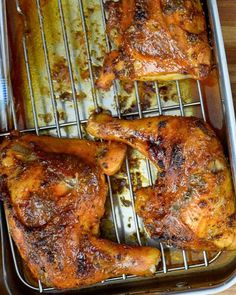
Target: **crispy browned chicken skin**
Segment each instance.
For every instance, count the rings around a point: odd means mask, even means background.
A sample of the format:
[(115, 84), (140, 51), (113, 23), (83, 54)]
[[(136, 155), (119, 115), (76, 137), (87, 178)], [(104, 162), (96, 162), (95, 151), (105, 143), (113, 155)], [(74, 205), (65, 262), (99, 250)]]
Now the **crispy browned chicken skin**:
[(137, 149), (153, 162), (158, 170), (158, 177), (154, 187), (142, 188), (136, 192), (136, 209), (139, 216), (143, 218), (146, 229), (152, 238), (162, 238), (170, 244), (186, 249), (203, 250), (236, 249), (235, 228), (235, 203), (230, 171), (220, 143), (210, 126), (198, 118), (190, 117), (180, 117), (162, 116), (137, 120), (121, 120), (113, 118), (106, 114), (94, 114), (89, 120), (87, 129), (89, 133), (97, 137), (109, 140), (115, 140), (126, 143)]
[(97, 82), (97, 86), (104, 89), (108, 89), (115, 78), (123, 80), (140, 80), (145, 81), (181, 79), (191, 77), (195, 79), (202, 79), (208, 76), (211, 66), (211, 52), (206, 31), (206, 25), (200, 0), (127, 0), (120, 0), (116, 2), (110, 1), (107, 4), (108, 15), (107, 32), (112, 42), (116, 45), (117, 49), (106, 55), (102, 71)]
[(41, 280), (45, 285), (60, 288), (71, 288), (79, 286), (93, 284), (107, 278), (123, 274), (149, 275), (155, 270), (155, 266), (159, 260), (159, 251), (153, 248), (143, 247), (132, 247), (124, 245), (119, 245), (107, 240), (98, 239), (99, 229), (99, 222), (104, 213), (104, 205), (107, 193), (107, 186), (104, 173), (111, 174), (115, 173), (120, 167), (126, 152), (126, 147), (118, 143), (97, 143), (84, 140), (60, 139), (27, 135), (22, 137), (4, 141), (0, 147), (0, 178), (1, 194), (4, 198), (6, 215), (9, 223), (11, 234), (21, 255), (34, 277)]

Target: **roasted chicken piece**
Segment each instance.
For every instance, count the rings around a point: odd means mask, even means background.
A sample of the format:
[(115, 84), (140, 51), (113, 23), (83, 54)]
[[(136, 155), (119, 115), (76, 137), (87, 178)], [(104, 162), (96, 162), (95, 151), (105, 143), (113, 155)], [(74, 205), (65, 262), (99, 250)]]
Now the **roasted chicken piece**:
[(35, 279), (39, 279), (47, 286), (52, 286), (58, 288), (70, 288), (92, 284), (108, 278), (123, 274), (149, 275), (155, 271), (155, 266), (159, 260), (159, 251), (155, 248), (120, 245), (107, 240), (99, 239), (99, 222), (104, 213), (104, 205), (107, 193), (107, 186), (104, 173), (113, 174), (119, 169), (126, 153), (126, 146), (119, 143), (97, 143), (84, 140), (64, 139), (58, 139), (50, 137), (39, 137), (31, 135), (7, 139), (0, 145), (0, 180), (1, 196), (5, 202), (5, 210), (11, 234), (22, 257)]
[(137, 80), (146, 81), (183, 79), (187, 78), (202, 79), (207, 77), (211, 68), (211, 52), (206, 31), (206, 25), (203, 11), (200, 0), (154, 0), (150, 1), (146, 0), (120, 0), (115, 2), (110, 1), (106, 4), (108, 12), (107, 32), (109, 37), (117, 48), (105, 56), (104, 64), (100, 75), (97, 81), (97, 86), (103, 89), (108, 89), (115, 78), (123, 80)]
[(158, 170), (158, 176), (154, 187), (141, 188), (136, 193), (136, 209), (138, 214), (143, 220), (147, 231), (152, 238), (159, 238), (174, 246), (186, 249), (201, 250), (236, 249), (235, 202), (230, 171), (220, 143), (210, 126), (200, 119), (192, 117), (179, 117), (163, 116), (133, 120), (120, 120), (103, 113), (91, 115), (87, 128), (88, 132), (94, 136), (108, 140), (115, 140), (125, 143), (138, 150), (151, 160)]

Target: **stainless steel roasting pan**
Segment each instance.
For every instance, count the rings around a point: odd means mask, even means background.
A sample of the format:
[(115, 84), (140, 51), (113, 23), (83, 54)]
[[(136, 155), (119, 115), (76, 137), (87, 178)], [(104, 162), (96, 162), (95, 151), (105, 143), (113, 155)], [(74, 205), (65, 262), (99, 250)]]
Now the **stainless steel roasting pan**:
[[(221, 140), (229, 157), (234, 183), (236, 185), (236, 123), (227, 65), (216, 0), (208, 0), (203, 3), (209, 27), (209, 38), (212, 42), (215, 58), (215, 67), (210, 77), (204, 82), (187, 80), (164, 83), (140, 83), (136, 82), (128, 88), (117, 80), (110, 91), (106, 93), (95, 89), (94, 84), (96, 74), (105, 53), (112, 48), (105, 33), (106, 14), (103, 0), (5, 0), (1, 0), (1, 15), (0, 24), (3, 61), (6, 68), (5, 77), (1, 77), (0, 110), (0, 140), (15, 128), (21, 132), (33, 132), (39, 135), (45, 133), (63, 137), (87, 137), (84, 127), (90, 112), (98, 106), (110, 110), (114, 116), (134, 118), (165, 114), (186, 116), (193, 115), (201, 117), (211, 123)], [(149, 240), (139, 219), (134, 210), (135, 188), (140, 184), (144, 186), (152, 183), (155, 172), (153, 167), (137, 152), (130, 150), (121, 172), (108, 180), (110, 192), (107, 200), (106, 213), (101, 223), (101, 235), (114, 241), (132, 244), (152, 245), (161, 249), (162, 260), (154, 277), (144, 278), (125, 276), (110, 279), (93, 286), (72, 290), (57, 290), (43, 286), (40, 281), (36, 282), (32, 279), (18, 253), (9, 233), (2, 202), (0, 210), (0, 243), (1, 247), (0, 260), (0, 294), (35, 294), (39, 293), (88, 294), (212, 294), (222, 291), (236, 283), (236, 252), (213, 253), (184, 251), (168, 248), (161, 243)], [(4, 16), (7, 20), (7, 26), (4, 26)], [(7, 14), (3, 13), (6, 7)]]

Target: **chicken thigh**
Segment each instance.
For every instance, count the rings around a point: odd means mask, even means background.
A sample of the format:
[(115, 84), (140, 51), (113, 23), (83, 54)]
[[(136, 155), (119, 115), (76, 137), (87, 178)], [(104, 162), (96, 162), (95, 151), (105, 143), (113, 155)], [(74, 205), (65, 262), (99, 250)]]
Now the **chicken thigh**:
[(146, 81), (184, 79), (190, 77), (196, 79), (203, 79), (207, 77), (211, 68), (211, 52), (206, 31), (206, 27), (205, 18), (201, 4), (199, 0), (192, 1), (188, 0), (121, 0), (117, 1), (110, 1), (106, 4), (108, 13), (107, 32), (110, 39), (115, 45), (116, 49), (106, 55), (101, 73), (97, 82), (97, 86), (103, 89), (108, 89), (115, 78), (131, 81), (136, 80)]
[(104, 208), (107, 192), (107, 186), (104, 173), (112, 175), (120, 168), (126, 152), (126, 146), (119, 143), (97, 143), (85, 140), (69, 139), (61, 139), (44, 136), (25, 135), (25, 136), (4, 140), (0, 147), (0, 192), (5, 204), (5, 210), (11, 234), (22, 257), (35, 279), (40, 279), (44, 285), (59, 288), (72, 288), (96, 283), (107, 278), (125, 274), (148, 275), (153, 273), (159, 260), (159, 251), (155, 248), (120, 245), (107, 240), (99, 239), (99, 222), (104, 213)]
[(160, 238), (170, 244), (184, 249), (203, 250), (236, 249), (235, 202), (230, 170), (219, 141), (210, 126), (200, 119), (192, 117), (179, 117), (163, 116), (132, 120), (124, 120), (116, 119), (104, 113), (92, 115), (88, 123), (87, 131), (94, 136), (108, 140), (114, 140), (125, 143), (138, 150), (151, 160), (158, 170), (158, 176), (154, 187), (141, 188), (136, 193), (136, 209), (138, 214), (143, 220), (147, 231), (152, 238)]

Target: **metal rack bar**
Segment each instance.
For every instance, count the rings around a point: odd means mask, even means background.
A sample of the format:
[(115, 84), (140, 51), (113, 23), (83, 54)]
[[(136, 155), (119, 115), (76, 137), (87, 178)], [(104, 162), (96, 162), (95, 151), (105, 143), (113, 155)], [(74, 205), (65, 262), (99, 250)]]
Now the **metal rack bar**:
[(43, 47), (45, 59), (45, 61), (47, 73), (49, 85), (50, 95), (53, 109), (54, 119), (55, 120), (58, 137), (61, 137), (61, 132), (60, 128), (56, 102), (55, 97), (53, 84), (51, 74), (50, 64), (49, 59), (47, 45), (45, 33), (44, 28), (43, 16), (42, 15), (40, 0), (36, 0), (38, 17), (40, 29), (41, 37), (43, 43)]
[(35, 100), (34, 95), (32, 81), (31, 74), (28, 57), (28, 51), (26, 43), (26, 36), (23, 36), (23, 42), (22, 42), (24, 54), (26, 69), (28, 82), (30, 94), (31, 103), (33, 112), (34, 121), (35, 131), (38, 136), (39, 134), (39, 129), (37, 116)]
[[(113, 197), (112, 188), (110, 178), (108, 175), (107, 178), (109, 194), (110, 201), (112, 213), (112, 219), (114, 224), (116, 239), (118, 244), (121, 244), (121, 242), (119, 234), (117, 220), (115, 212)], [(123, 279), (126, 279), (126, 275), (124, 273), (122, 276)], [(103, 282), (105, 282), (104, 280)]]
[[(202, 94), (200, 82), (199, 80), (196, 81), (197, 85), (198, 92), (200, 104), (203, 119), (206, 121), (206, 117), (204, 107), (203, 97)], [(184, 116), (184, 110), (182, 98), (179, 82), (180, 81), (176, 81), (176, 85), (178, 96), (180, 106), (180, 110), (181, 116)], [(183, 257), (185, 270), (187, 270), (189, 267), (187, 262), (187, 258), (186, 253), (183, 249)], [(203, 257), (205, 266), (208, 266), (209, 264), (206, 251), (203, 251)]]
[[(99, 109), (99, 105), (97, 99), (97, 93), (94, 86), (95, 86), (94, 79), (92, 61), (90, 51), (89, 41), (87, 36), (86, 23), (82, 1), (79, 1), (80, 13), (81, 18), (82, 22), (82, 26), (84, 34), (84, 40), (85, 38), (87, 56), (89, 68), (89, 72), (92, 89), (93, 101), (95, 110), (98, 111)], [(110, 178), (111, 177), (107, 176), (109, 195), (110, 201), (114, 226), (117, 241), (119, 244), (121, 243), (118, 229), (117, 220), (114, 207), (113, 195), (112, 190)], [(123, 280), (125, 280), (127, 275), (123, 274), (122, 276)], [(106, 280), (101, 282), (103, 283), (107, 281)]]
[(131, 177), (129, 163), (127, 155), (125, 160), (126, 168), (126, 173), (127, 173), (129, 189), (130, 193), (132, 208), (133, 217), (135, 225), (136, 232), (136, 236), (138, 241), (138, 243), (141, 247), (142, 243), (139, 228), (138, 219), (137, 215), (135, 211), (135, 201), (133, 189), (132, 185), (132, 181)]
[(78, 106), (76, 90), (73, 73), (71, 59), (70, 51), (69, 46), (68, 39), (67, 35), (65, 22), (63, 9), (62, 5), (61, 0), (58, 0), (58, 6), (60, 15), (61, 27), (63, 35), (63, 38), (66, 55), (67, 62), (69, 70), (69, 74), (71, 86), (73, 102), (74, 107), (75, 115), (77, 126), (77, 130), (79, 138), (82, 138), (82, 132), (81, 128), (79, 111)]
[(156, 80), (154, 83), (155, 90), (157, 101), (157, 103), (159, 111), (159, 115), (162, 115), (162, 108), (160, 95), (158, 83)]
[[(38, 120), (37, 116), (35, 100), (34, 95), (32, 79), (31, 73), (28, 56), (27, 39), (27, 37), (24, 33), (22, 40), (22, 45), (23, 49), (24, 57), (25, 64), (27, 77), (29, 89), (31, 103), (33, 114), (35, 130), (36, 134), (39, 135), (39, 131)], [(24, 14), (22, 11), (18, 0), (16, 0), (16, 5), (18, 13), (23, 17), (25, 31), (27, 31), (27, 22)]]
[[(136, 233), (137, 240), (139, 245), (141, 246), (142, 244), (139, 228), (138, 217), (135, 211), (135, 201), (133, 189), (132, 185), (132, 181), (131, 177), (130, 172), (128, 157), (126, 155), (125, 162), (126, 168), (126, 172), (128, 179), (129, 190), (130, 194), (132, 209), (132, 213), (135, 225)], [(114, 97), (117, 113), (118, 118), (121, 118), (121, 114), (119, 104), (118, 97), (118, 93), (116, 81), (114, 81), (113, 84), (113, 89)], [(105, 13), (102, 0), (100, 0), (100, 5), (102, 14), (102, 18), (103, 22), (104, 30), (105, 31), (106, 23)], [(106, 39), (106, 48), (109, 53), (111, 49), (111, 48), (107, 34), (105, 33)]]
[[(179, 82), (180, 81), (176, 80), (176, 87), (178, 96), (179, 104), (180, 112), (181, 116), (184, 116), (185, 114), (183, 106), (183, 104), (181, 92)], [(185, 250), (182, 250), (182, 253), (184, 265), (184, 269), (187, 270), (188, 270), (189, 267), (188, 264), (186, 252)]]
[[(136, 81), (134, 82), (135, 90), (135, 95), (138, 107), (139, 119), (143, 118), (142, 110), (141, 105), (139, 93), (138, 86), (138, 82)], [(164, 273), (166, 273), (168, 271), (167, 266), (163, 244), (160, 242), (161, 253), (163, 268)], [(148, 177), (150, 187), (154, 185), (151, 171), (150, 162), (147, 158), (146, 160), (146, 165)], [(160, 104), (159, 88), (157, 92), (156, 90), (157, 103), (158, 103), (159, 114), (162, 113), (161, 102)], [(157, 84), (153, 85), (156, 87)]]
[(198, 94), (200, 102), (202, 117), (203, 115), (203, 120), (206, 121), (206, 116), (204, 107), (204, 103), (202, 94), (201, 85), (199, 80), (196, 81), (197, 84)]
[[(114, 99), (116, 107), (116, 110), (118, 118), (121, 118), (121, 113), (119, 105), (118, 94), (118, 92), (117, 81), (115, 80), (112, 85), (114, 95)], [(106, 31), (106, 21), (105, 12), (103, 4), (103, 0), (100, 0), (100, 5), (102, 17), (102, 20), (104, 32), (107, 32)], [(111, 46), (109, 40), (108, 35), (105, 33), (106, 47), (106, 51), (109, 52), (111, 51)]]
[[(95, 89), (94, 86), (95, 85), (94, 80), (92, 64), (92, 61), (90, 51), (89, 41), (87, 35), (86, 23), (82, 1), (79, 0), (80, 13), (84, 35), (84, 37), (86, 45), (87, 58), (89, 66), (89, 73), (91, 82), (93, 98), (94, 107), (96, 111), (100, 108), (99, 107), (97, 99), (97, 94)], [(110, 201), (115, 231), (117, 241), (119, 244), (121, 243), (119, 235), (118, 228), (117, 220), (115, 212), (113, 197), (112, 188), (110, 178), (111, 177), (107, 176), (109, 195)]]
[[(157, 104), (159, 111), (159, 115), (161, 116), (163, 112), (162, 113), (162, 108), (160, 94), (158, 84), (157, 80), (156, 82), (155, 80), (154, 85), (156, 96)], [(163, 268), (163, 272), (166, 273), (168, 272), (167, 264), (165, 256), (164, 247), (161, 241), (160, 243), (160, 247), (162, 260)]]
[[(57, 128), (58, 127), (54, 124), (51, 125), (38, 127), (38, 130), (41, 131), (52, 130)], [(147, 115), (150, 114), (158, 114), (159, 111), (158, 108), (154, 108), (152, 109), (151, 109), (143, 111), (143, 114)], [(172, 106), (166, 107), (162, 107), (162, 111), (168, 111), (180, 109), (178, 105), (174, 105)], [(125, 114), (121, 114), (120, 118), (121, 117), (126, 118), (131, 117), (138, 116), (138, 112), (132, 112)], [(78, 123), (75, 121), (70, 121), (72, 122), (61, 123), (60, 126), (61, 128), (70, 126), (74, 126)], [(195, 102), (193, 103), (183, 104), (184, 108), (195, 106), (199, 106), (200, 104), (199, 102)], [(34, 132), (37, 130), (34, 128), (29, 128), (20, 130), (18, 131), (24, 133), (27, 132)], [(7, 136), (11, 133), (9, 132), (4, 132), (0, 134), (0, 137)], [(80, 120), (80, 123), (83, 124), (87, 123), (88, 120), (86, 119), (82, 120)]]
[(89, 71), (91, 86), (91, 90), (93, 98), (93, 101), (95, 106), (95, 110), (98, 111), (99, 109), (98, 103), (96, 90), (95, 89), (95, 85), (93, 71), (92, 61), (90, 51), (89, 41), (88, 38), (86, 24), (84, 12), (83, 4), (82, 0), (78, 0), (80, 13), (82, 23), (82, 27), (84, 34), (84, 38), (86, 46), (86, 50), (88, 63)]
[[(200, 102), (202, 116), (204, 121), (206, 122), (206, 116), (204, 106), (204, 102), (202, 94), (201, 85), (199, 80), (196, 81), (197, 84), (198, 94)], [(203, 251), (203, 257), (206, 268), (209, 264), (207, 254), (207, 252), (205, 251)]]
[[(134, 82), (135, 90), (135, 95), (138, 108), (139, 118), (142, 119), (143, 117), (141, 105), (139, 93), (138, 86), (138, 82), (136, 81)], [(150, 162), (147, 158), (146, 160), (146, 164), (148, 176), (149, 181), (149, 185), (152, 186), (153, 186), (153, 178), (151, 172)]]
[(112, 217), (114, 224), (116, 239), (119, 244), (121, 243), (120, 237), (119, 236), (117, 220), (115, 212), (114, 203), (113, 199), (112, 188), (111, 184), (110, 177), (107, 176), (108, 187), (109, 191), (109, 195), (110, 201), (112, 212)]
[(180, 81), (176, 80), (176, 87), (178, 96), (179, 104), (180, 112), (181, 116), (184, 116), (185, 114), (183, 106), (182, 96), (180, 88), (179, 82)]

